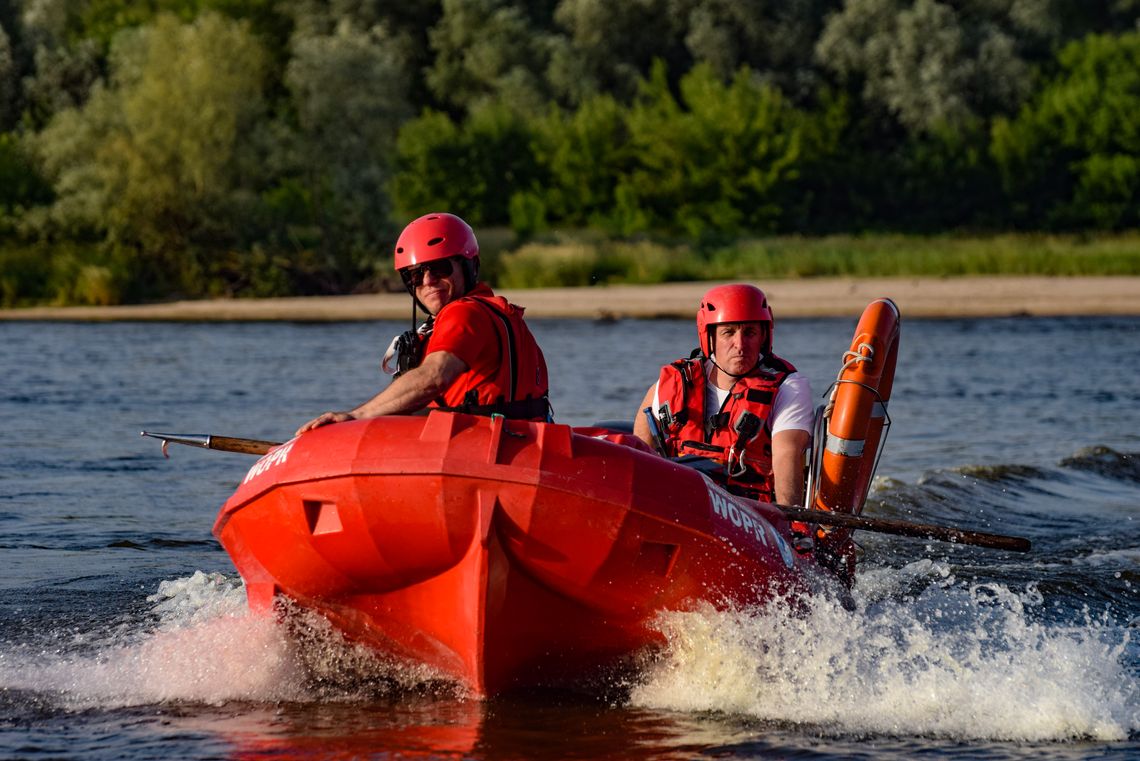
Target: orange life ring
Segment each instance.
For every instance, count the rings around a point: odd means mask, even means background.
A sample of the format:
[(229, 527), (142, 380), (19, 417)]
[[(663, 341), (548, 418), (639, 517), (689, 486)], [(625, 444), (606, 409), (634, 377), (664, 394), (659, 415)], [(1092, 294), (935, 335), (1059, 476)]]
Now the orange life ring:
[(844, 362), (823, 415), (826, 427), (822, 450), (819, 454), (818, 485), (813, 490), (813, 508), (852, 514), (861, 513), (877, 463), (885, 423), (889, 420), (886, 411), (893, 383), (900, 330), (900, 316), (898, 308), (892, 300), (884, 298), (873, 302), (866, 307), (857, 325), (850, 349), (844, 355)]

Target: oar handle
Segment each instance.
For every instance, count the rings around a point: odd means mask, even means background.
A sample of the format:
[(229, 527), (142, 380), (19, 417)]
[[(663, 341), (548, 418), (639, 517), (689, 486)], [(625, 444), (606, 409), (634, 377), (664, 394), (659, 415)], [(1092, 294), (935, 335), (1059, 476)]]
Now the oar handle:
[(274, 448), (280, 446), (282, 442), (278, 442), (219, 436), (211, 436), (210, 448), (215, 450), (256, 455), (264, 455)]
[(139, 435), (161, 439), (163, 455), (168, 457), (168, 443), (174, 443), (219, 451), (224, 451), (256, 455), (264, 455), (282, 443), (277, 442), (221, 436), (192, 434), (176, 434), (142, 431)]
[(780, 505), (776, 505), (792, 520), (829, 526), (857, 529), (897, 535), (933, 539), (947, 542), (1020, 552), (1029, 552), (1031, 544), (1027, 538), (966, 530), (953, 527), (850, 515), (836, 512), (812, 510)]

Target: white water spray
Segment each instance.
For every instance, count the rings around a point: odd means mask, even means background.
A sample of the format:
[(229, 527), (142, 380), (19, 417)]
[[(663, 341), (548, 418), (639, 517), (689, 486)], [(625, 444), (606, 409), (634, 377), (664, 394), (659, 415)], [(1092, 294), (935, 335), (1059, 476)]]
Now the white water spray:
[(199, 572), (188, 578), (162, 582), (157, 593), (148, 598), (158, 625), (141, 631), (139, 625), (123, 624), (114, 631), (73, 636), (68, 648), (34, 651), (26, 647), (0, 654), (0, 686), (57, 695), (62, 703), (70, 708), (131, 706), (175, 700), (216, 703), (232, 700), (273, 700), (294, 697), (300, 688), (299, 675), (287, 655), (288, 646), (280, 630), (271, 620), (247, 615), (242, 586), (217, 574), (207, 575)]
[[(1124, 660), (1130, 634), (1126, 627), (1089, 616), (1079, 625), (1048, 625), (1035, 621), (1031, 611), (1042, 606), (1041, 595), (1032, 587), (1018, 594), (1001, 585), (970, 585), (956, 581), (945, 566), (922, 560), (902, 570), (862, 576), (854, 613), (825, 598), (812, 600), (806, 611), (775, 604), (761, 612), (729, 613), (708, 610), (662, 616), (661, 626), (669, 641), (664, 657), (652, 667), (630, 698), (637, 706), (692, 711), (714, 710), (817, 726), (838, 734), (932, 735), (952, 738), (1039, 741), (1085, 738), (1104, 741), (1122, 740), (1140, 728), (1140, 691)], [(899, 597), (899, 589), (923, 575), (927, 586), (917, 597)]]
[[(249, 614), (241, 582), (220, 575), (197, 572), (190, 577), (162, 582), (156, 594), (148, 597), (153, 625), (125, 621), (112, 631), (58, 634), (56, 647), (19, 647), (0, 652), (0, 687), (49, 695), (69, 709), (106, 708), (174, 702), (220, 704), (231, 701), (263, 702), (353, 699), (353, 689), (376, 689), (376, 682), (385, 681), (412, 685), (429, 681), (435, 675), (382, 660), (347, 643), (327, 623), (312, 614), (300, 614), (305, 639), (300, 645), (277, 619)], [(355, 683), (353, 687), (341, 688), (339, 680)]]

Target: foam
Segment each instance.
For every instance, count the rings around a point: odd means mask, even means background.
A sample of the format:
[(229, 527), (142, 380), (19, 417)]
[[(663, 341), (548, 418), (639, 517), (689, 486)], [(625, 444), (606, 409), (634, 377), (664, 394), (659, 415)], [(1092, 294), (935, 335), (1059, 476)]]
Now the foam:
[(158, 593), (148, 598), (157, 621), (153, 628), (122, 624), (115, 631), (87, 634), (75, 652), (68, 648), (31, 652), (26, 648), (5, 653), (0, 659), (0, 683), (6, 687), (55, 694), (66, 707), (76, 709), (97, 706), (107, 708), (180, 700), (218, 704), (233, 700), (275, 700), (292, 698), (303, 692), (301, 677), (289, 654), (289, 645), (280, 627), (270, 619), (247, 615), (242, 587), (220, 576), (196, 573), (190, 578), (161, 583)]
[(278, 618), (249, 614), (241, 581), (218, 574), (195, 573), (191, 576), (162, 582), (156, 593), (148, 597), (150, 624), (133, 619), (100, 631), (72, 633), (62, 630), (45, 635), (55, 645), (38, 649), (25, 645), (0, 653), (0, 688), (33, 691), (68, 709), (109, 708), (175, 702), (192, 702), (218, 705), (232, 701), (266, 702), (353, 701), (395, 689), (426, 689), (462, 697), (460, 689), (425, 666), (396, 661), (349, 642), (324, 619), (308, 611), (289, 609), (287, 625)]
[[(1135, 676), (1126, 665), (1130, 634), (1126, 626), (1085, 613), (1083, 620), (1066, 625), (1043, 625), (1033, 618), (1045, 601), (1032, 585), (1019, 593), (999, 584), (974, 585), (954, 579), (945, 565), (922, 561), (906, 568), (861, 578), (853, 613), (832, 600), (815, 599), (797, 613), (789, 605), (771, 605), (767, 611), (719, 612), (709, 609), (661, 616), (660, 625), (669, 642), (666, 650), (631, 693), (631, 703), (640, 707), (692, 711), (724, 711), (776, 721), (815, 725), (825, 733), (940, 736), (948, 738), (1039, 741), (1084, 738), (1103, 741), (1123, 740), (1140, 728), (1140, 697)], [(920, 577), (929, 583), (918, 596), (901, 598), (897, 591)]]

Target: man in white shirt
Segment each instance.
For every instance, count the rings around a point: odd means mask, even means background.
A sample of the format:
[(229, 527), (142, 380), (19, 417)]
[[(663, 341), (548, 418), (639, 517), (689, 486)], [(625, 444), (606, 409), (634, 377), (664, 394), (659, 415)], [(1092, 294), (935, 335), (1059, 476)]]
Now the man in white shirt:
[[(733, 492), (757, 499), (788, 505), (802, 505), (804, 497), (804, 454), (810, 442), (814, 411), (810, 381), (785, 360), (772, 353), (773, 318), (764, 293), (753, 285), (735, 284), (714, 287), (705, 294), (696, 315), (700, 347), (689, 357), (662, 367), (658, 381), (647, 391), (634, 422), (634, 433), (645, 442), (662, 450), (666, 456), (699, 455), (724, 465), (722, 482)], [(650, 424), (641, 411), (649, 406), (659, 425), (661, 440), (655, 440)]]

